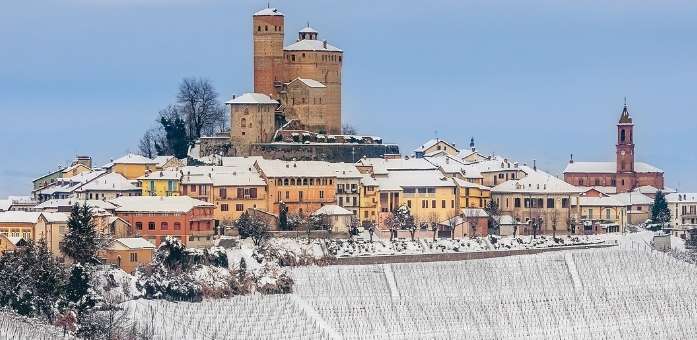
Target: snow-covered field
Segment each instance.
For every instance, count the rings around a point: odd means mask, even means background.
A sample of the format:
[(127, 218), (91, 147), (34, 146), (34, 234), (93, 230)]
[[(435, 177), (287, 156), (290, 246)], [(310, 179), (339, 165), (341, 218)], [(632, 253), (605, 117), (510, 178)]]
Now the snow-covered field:
[(63, 335), (63, 331), (59, 328), (44, 324), (42, 320), (35, 320), (22, 317), (10, 312), (0, 311), (0, 340), (15, 340), (32, 339), (41, 340), (64, 339), (66, 340), (75, 338), (69, 335)]
[(141, 326), (152, 325), (156, 339), (351, 338), (475, 338), (479, 339), (566, 338), (684, 339), (694, 337), (697, 326), (697, 290), (692, 288), (697, 279), (697, 267), (645, 248), (623, 244), (614, 248), (568, 251), (470, 261), (353, 266), (299, 267), (291, 270), (295, 283), (293, 294), (270, 296), (255, 295), (195, 303), (172, 303), (161, 301), (132, 301), (127, 304)]

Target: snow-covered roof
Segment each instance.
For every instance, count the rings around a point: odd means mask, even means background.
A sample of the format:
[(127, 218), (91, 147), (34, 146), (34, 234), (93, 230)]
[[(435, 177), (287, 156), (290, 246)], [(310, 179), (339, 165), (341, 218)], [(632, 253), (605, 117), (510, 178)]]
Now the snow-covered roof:
[(245, 93), (232, 99), (224, 103), (226, 104), (279, 104), (277, 101), (265, 94), (259, 93)]
[(491, 190), (491, 188), (486, 186), (475, 183), (470, 182), (459, 178), (452, 178), (452, 179), (459, 187), (466, 188), (476, 188), (482, 190), (487, 190), (487, 191)]
[(108, 201), (117, 205), (116, 212), (145, 212), (164, 213), (168, 212), (185, 213), (196, 207), (213, 207), (213, 204), (192, 198), (188, 196), (175, 196), (167, 197), (145, 196), (124, 196)]
[(265, 186), (266, 183), (259, 173), (253, 170), (254, 171), (237, 171), (225, 173), (218, 173), (214, 174), (212, 178), (212, 182), (214, 186)]
[(577, 186), (584, 192), (586, 192), (590, 190), (595, 190), (601, 193), (608, 195), (617, 193), (617, 189), (616, 187), (604, 186)]
[(317, 40), (303, 39), (305, 40), (300, 40), (292, 44), (285, 47), (284, 48), (285, 51), (316, 51), (339, 52), (343, 52), (342, 50), (332, 45), (323, 41)]
[(60, 212), (44, 212), (40, 214), (45, 218), (47, 222), (52, 223), (67, 223), (68, 220), (70, 216), (66, 213)]
[(363, 158), (357, 162), (357, 165), (368, 165), (373, 167), (373, 173), (379, 175), (383, 175), (390, 171), (417, 170), (435, 170), (438, 168), (423, 158), (391, 158), (387, 159), (383, 158)]
[(361, 179), (361, 184), (364, 186), (378, 186), (379, 184), (376, 179), (372, 177), (369, 175), (364, 174), (362, 178)]
[(166, 156), (157, 156), (152, 159), (156, 162), (157, 162), (157, 166), (160, 167), (164, 166), (166, 163), (175, 158), (175, 157), (170, 155), (168, 156), (164, 155)]
[(270, 160), (262, 159), (255, 162), (266, 177), (336, 177), (336, 172), (329, 162), (319, 161), (296, 161)]
[(326, 85), (316, 80), (307, 78), (296, 78), (295, 80), (291, 81), (291, 83), (297, 80), (303, 83), (307, 86), (313, 88), (326, 88)]
[(337, 178), (341, 178), (348, 179), (354, 178), (355, 179), (362, 178), (364, 175), (360, 173), (354, 164), (348, 163), (331, 163), (332, 167), (335, 169)]
[(600, 197), (590, 197), (582, 196), (577, 199), (576, 197), (572, 197), (571, 202), (572, 205), (576, 206), (580, 205), (581, 206), (614, 207), (620, 207), (627, 206), (615, 198), (606, 196)]
[(41, 211), (48, 209), (56, 209), (60, 207), (71, 207), (76, 204), (82, 205), (87, 204), (89, 207), (105, 209), (106, 210), (112, 210), (116, 208), (116, 206), (106, 201), (100, 200), (81, 200), (74, 198), (67, 198), (65, 199), (51, 199), (44, 202), (34, 207), (34, 210)]
[(468, 163), (466, 163), (454, 157), (444, 153), (439, 153), (436, 155), (430, 156), (430, 155), (423, 158), (424, 159), (435, 166), (441, 168), (443, 172), (451, 174), (454, 173), (463, 173), (467, 168)]
[(4, 200), (0, 200), (0, 212), (3, 211), (7, 211), (10, 207), (12, 205), (12, 201), (8, 199)]
[(653, 199), (641, 193), (635, 192), (630, 192), (626, 193), (621, 193), (609, 196), (622, 203), (621, 204), (625, 206), (634, 205), (649, 205), (653, 203)]
[(259, 160), (264, 158), (260, 156), (249, 156), (247, 157), (222, 157), (222, 166), (226, 167), (241, 168), (246, 169), (253, 168), (254, 163)]
[(340, 206), (336, 205), (325, 205), (313, 212), (312, 215), (316, 216), (317, 215), (339, 216), (346, 215), (352, 215), (354, 214), (350, 211)]
[(671, 193), (666, 195), (666, 200), (670, 203), (697, 203), (697, 193)]
[(135, 191), (140, 189), (136, 186), (129, 180), (122, 175), (118, 173), (107, 173), (87, 183), (77, 190), (81, 192), (84, 191)]
[(674, 189), (668, 188), (666, 187), (662, 189), (659, 189), (649, 185), (644, 185), (646, 186), (641, 186), (634, 189), (633, 191), (638, 192), (645, 194), (655, 194), (659, 191), (663, 192), (665, 194), (671, 193), (675, 193), (677, 191)]
[(128, 154), (117, 159), (111, 162), (113, 164), (153, 164), (154, 166), (158, 162), (154, 160), (143, 156), (131, 153)]
[(433, 139), (431, 139), (424, 143), (413, 151), (416, 152), (425, 152), (426, 150), (439, 143), (443, 143), (459, 151), (453, 144), (447, 142), (447, 141), (437, 138)]
[[(580, 162), (574, 161), (573, 163), (569, 163), (565, 168), (564, 173), (611, 173), (613, 174), (617, 172), (617, 166), (616, 162)], [(663, 173), (663, 170), (644, 162), (634, 162), (634, 169), (636, 173)]]
[(134, 238), (117, 238), (112, 241), (117, 242), (130, 249), (140, 249), (144, 248), (147, 249), (154, 249), (155, 245), (145, 239), (140, 237)]
[(313, 28), (309, 26), (305, 27), (298, 32), (302, 33), (319, 33), (318, 31)]
[(466, 217), (489, 217), (489, 215), (484, 209), (480, 208), (464, 208), (460, 210), (461, 214)]
[(265, 8), (261, 10), (254, 13), (254, 16), (281, 16), (285, 15), (276, 8), (272, 8), (268, 7), (270, 8)]
[(402, 171), (390, 171), (388, 175), (389, 176), (376, 178), (377, 183), (379, 184), (380, 190), (387, 191), (399, 191), (406, 187), (455, 187), (455, 184), (438, 170), (404, 170)]
[(570, 193), (579, 193), (584, 192), (579, 188), (567, 183), (560, 179), (545, 172), (540, 170), (528, 172), (526, 176), (521, 179), (510, 180), (500, 184), (492, 188), (492, 193)]
[(157, 171), (154, 171), (137, 178), (139, 180), (179, 180), (182, 176), (181, 171), (173, 170), (161, 170)]
[(36, 223), (38, 219), (41, 214), (40, 212), (13, 211), (7, 211), (3, 212), (0, 212), (0, 223), (29, 223), (33, 224)]

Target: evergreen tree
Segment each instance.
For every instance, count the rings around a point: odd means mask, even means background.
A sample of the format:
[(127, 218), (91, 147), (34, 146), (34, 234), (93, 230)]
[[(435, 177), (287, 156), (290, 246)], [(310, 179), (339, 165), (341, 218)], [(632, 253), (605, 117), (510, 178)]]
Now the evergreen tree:
[(486, 205), (485, 210), (489, 216), (488, 221), (488, 226), (490, 233), (497, 234), (499, 233), (499, 225), (501, 212), (499, 206), (494, 200), (490, 200)]
[(651, 219), (654, 225), (653, 230), (659, 230), (663, 228), (665, 224), (669, 222), (671, 218), (671, 213), (667, 202), (664, 193), (661, 191), (657, 191), (651, 210)]
[(187, 157), (189, 141), (187, 135), (186, 123), (178, 116), (174, 116), (168, 117), (163, 114), (160, 118), (160, 122), (165, 131), (167, 147), (156, 145), (158, 154), (164, 154), (168, 151), (172, 153), (175, 157), (180, 159)]
[(92, 263), (98, 263), (96, 254), (101, 244), (94, 222), (92, 220), (91, 209), (86, 204), (81, 206), (75, 204), (72, 208), (71, 214), (68, 223), (68, 230), (60, 247), (62, 252), (71, 258), (76, 262), (81, 264)]
[(279, 205), (279, 229), (282, 230), (289, 230), (288, 219), (288, 208), (282, 201)]
[(71, 307), (75, 308), (80, 315), (88, 309), (94, 307), (96, 301), (90, 293), (91, 291), (90, 276), (87, 270), (81, 264), (75, 264), (72, 268), (65, 289), (65, 296)]

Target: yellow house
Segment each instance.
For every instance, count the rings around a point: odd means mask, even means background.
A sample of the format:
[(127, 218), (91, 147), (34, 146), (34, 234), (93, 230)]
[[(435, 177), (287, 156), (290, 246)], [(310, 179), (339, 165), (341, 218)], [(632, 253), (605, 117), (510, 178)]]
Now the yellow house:
[[(612, 197), (605, 195), (597, 197), (582, 196), (571, 198), (572, 206), (576, 213), (572, 213), (578, 223), (578, 228), (583, 230), (583, 233), (595, 233), (624, 232), (627, 222), (627, 207), (621, 202)], [(577, 234), (582, 232), (577, 229)]]
[(167, 170), (162, 171), (146, 172), (144, 175), (137, 178), (138, 184), (142, 190), (141, 196), (179, 196), (180, 189), (179, 187), (182, 174), (179, 171)]
[(60, 244), (64, 239), (67, 228), (67, 224), (70, 214), (58, 212), (43, 212), (39, 217), (35, 226), (34, 234), (36, 240), (45, 239), (48, 249), (54, 256), (58, 257), (61, 262), (64, 260), (64, 256), (60, 249)]
[(452, 178), (457, 188), (457, 201), (456, 206), (462, 209), (467, 208), (485, 208), (491, 199), (491, 188), (464, 180), (459, 178)]
[(428, 223), (437, 223), (457, 215), (459, 208), (456, 204), (457, 196), (457, 188), (453, 181), (445, 176), (438, 170), (400, 170), (389, 172), (387, 177), (377, 177), (379, 194), (378, 207), (380, 212), (378, 224), (384, 227), (384, 222), (391, 212), (400, 206), (406, 204), (417, 224)]
[(4, 212), (0, 212), (0, 234), (4, 235), (7, 237), (18, 237), (28, 241), (29, 240), (35, 240), (35, 232), (34, 228), (41, 214), (40, 212), (12, 211), (8, 211)]
[(336, 187), (337, 174), (331, 163), (320, 161), (298, 161), (266, 160), (262, 159), (255, 162), (254, 166), (268, 185), (267, 210), (273, 214), (278, 215), (281, 202), (285, 203), (289, 213), (300, 214), (307, 216), (324, 205), (336, 203)]
[(455, 156), (460, 152), (455, 145), (447, 142), (443, 140), (436, 138), (437, 139), (432, 139), (426, 142), (414, 150), (414, 153), (417, 158), (420, 158), (431, 154), (440, 153), (444, 153), (448, 155)]
[(206, 202), (213, 202), (213, 180), (212, 178), (215, 173), (221, 173), (232, 170), (228, 168), (219, 166), (186, 166), (181, 169), (182, 173), (180, 188), (180, 194), (183, 195)]
[(116, 266), (128, 273), (133, 274), (139, 266), (150, 263), (152, 259), (155, 249), (155, 245), (148, 241), (139, 237), (134, 238), (120, 238), (114, 239), (110, 245), (99, 253), (108, 263)]
[(359, 210), (359, 218), (360, 222), (369, 221), (377, 222), (379, 213), (378, 203), (379, 197), (379, 184), (375, 179), (369, 175), (365, 175), (361, 180), (360, 193), (360, 197), (359, 201), (360, 205)]
[(267, 195), (266, 182), (253, 168), (252, 171), (235, 171), (223, 173), (215, 173), (212, 178), (213, 184), (212, 197), (215, 205), (214, 218), (219, 221), (234, 221), (244, 212), (249, 208), (267, 211), (268, 207), (267, 202)]
[(111, 162), (109, 166), (112, 172), (118, 173), (129, 179), (133, 180), (145, 175), (147, 171), (155, 171), (158, 164), (158, 162), (143, 156), (130, 153)]

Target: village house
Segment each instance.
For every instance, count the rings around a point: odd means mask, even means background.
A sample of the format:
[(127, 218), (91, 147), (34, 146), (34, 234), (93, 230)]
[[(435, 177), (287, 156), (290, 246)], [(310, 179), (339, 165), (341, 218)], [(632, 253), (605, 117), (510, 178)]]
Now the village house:
[(579, 234), (596, 234), (618, 232), (624, 232), (627, 225), (627, 207), (621, 202), (614, 198), (604, 194), (598, 195), (585, 195), (585, 193), (577, 197), (572, 197), (572, 205), (575, 212), (572, 216), (576, 222), (576, 228), (575, 232)]
[(460, 210), (459, 214), (444, 221), (438, 223), (440, 237), (448, 237), (453, 236), (457, 238), (470, 237), (480, 237), (488, 235), (488, 223), (489, 215), (483, 209), (477, 208), (466, 208)]
[(697, 193), (672, 193), (665, 196), (671, 213), (671, 220), (670, 222), (673, 235), (685, 239), (689, 237), (689, 232), (693, 229), (697, 228)]
[(456, 148), (455, 144), (452, 144), (446, 141), (436, 138), (437, 139), (432, 139), (426, 142), (414, 150), (415, 158), (421, 158), (436, 153), (440, 153), (442, 152), (448, 155), (453, 156), (460, 154), (460, 150)]
[(285, 204), (290, 214), (301, 214), (307, 216), (324, 205), (336, 203), (336, 186), (337, 174), (331, 163), (319, 161), (294, 161), (272, 160), (257, 160), (254, 166), (268, 185), (268, 201), (267, 205), (269, 212), (278, 215), (281, 201)]
[(141, 195), (141, 189), (134, 184), (134, 182), (127, 179), (119, 173), (106, 173), (88, 182), (77, 189), (74, 192), (79, 200), (108, 200), (123, 196), (136, 196)]
[(525, 222), (531, 226), (518, 231), (522, 235), (533, 233), (533, 223), (542, 222), (537, 233), (566, 233), (572, 222), (573, 209), (571, 203), (572, 197), (578, 197), (581, 193), (580, 189), (538, 169), (531, 169), (530, 173), (521, 179), (509, 180), (492, 188), (492, 198), (497, 204), (502, 214), (513, 216), (517, 222)]
[(76, 194), (76, 191), (82, 188), (86, 184), (100, 177), (105, 174), (105, 170), (94, 170), (96, 171), (83, 172), (71, 177), (57, 179), (51, 184), (43, 188), (33, 192), (34, 197), (40, 202), (43, 202), (50, 199), (62, 199), (69, 198)]
[(630, 225), (640, 225), (646, 222), (650, 218), (651, 206), (653, 203), (653, 199), (645, 195), (638, 192), (625, 192), (609, 196), (613, 198), (626, 208), (627, 219), (626, 223)]
[(360, 181), (361, 185), (359, 189), (360, 191), (359, 206), (359, 219), (361, 223), (369, 221), (377, 223), (379, 212), (379, 206), (378, 202), (379, 198), (379, 183), (369, 174), (364, 174)]
[(461, 209), (468, 208), (486, 208), (491, 199), (491, 188), (486, 186), (474, 183), (458, 178), (452, 178), (452, 179), (456, 186), (456, 206)]
[(185, 196), (156, 197), (152, 196), (133, 196), (129, 197), (120, 197), (109, 202), (117, 205), (116, 215), (126, 221), (132, 228), (135, 237), (142, 237), (154, 244), (159, 244), (168, 236), (173, 236), (181, 240), (183, 244), (192, 247), (204, 247), (210, 245), (214, 230), (213, 204), (198, 200)]
[(44, 239), (50, 252), (59, 259), (60, 263), (66, 260), (64, 255), (60, 249), (60, 245), (64, 238), (67, 230), (67, 225), (70, 214), (58, 212), (55, 213), (45, 212), (40, 214), (36, 222), (34, 230), (35, 240)]
[(178, 196), (180, 191), (180, 179), (183, 177), (179, 170), (161, 170), (152, 172), (147, 170), (143, 176), (137, 177), (138, 185), (141, 189), (141, 196)]
[(253, 168), (251, 172), (245, 169), (226, 172), (221, 172), (215, 173), (212, 177), (212, 201), (215, 205), (215, 218), (217, 222), (224, 221), (230, 222), (236, 220), (249, 208), (265, 211), (268, 207), (268, 195), (265, 181)]
[(337, 180), (336, 185), (336, 195), (337, 205), (350, 211), (354, 216), (358, 217), (360, 206), (360, 187), (363, 176), (358, 170), (355, 165), (347, 163), (334, 163), (330, 164), (336, 169), (336, 176)]
[(18, 237), (27, 240), (35, 240), (35, 230), (34, 228), (41, 214), (42, 213), (36, 212), (16, 211), (0, 212), (0, 233), (8, 237)]
[(186, 159), (178, 159), (174, 156), (168, 155), (164, 155), (160, 156), (156, 156), (152, 159), (156, 162), (155, 168), (158, 170), (177, 170), (186, 165)]
[(150, 263), (152, 259), (155, 249), (155, 245), (148, 241), (140, 237), (134, 237), (130, 238), (115, 238), (110, 245), (100, 252), (100, 257), (104, 258), (105, 262), (121, 269), (130, 274), (134, 274), (138, 267)]
[(110, 162), (103, 167), (107, 169), (111, 172), (118, 173), (130, 180), (134, 180), (142, 176), (144, 176), (147, 171), (155, 171), (158, 164), (158, 162), (152, 159), (139, 155), (130, 153)]
[(218, 166), (187, 166), (181, 169), (182, 175), (180, 181), (180, 195), (183, 195), (206, 202), (213, 202), (213, 174), (220, 172), (224, 172), (227, 170)]
[(77, 156), (70, 166), (66, 167), (61, 167), (37, 178), (32, 181), (34, 191), (38, 190), (50, 185), (60, 178), (68, 178), (84, 172), (91, 172), (92, 162), (91, 157), (87, 156)]
[(321, 216), (325, 219), (324, 221), (331, 229), (332, 233), (337, 233), (348, 234), (352, 219), (354, 217), (354, 213), (340, 206), (331, 204), (323, 206), (312, 213), (313, 216)]

